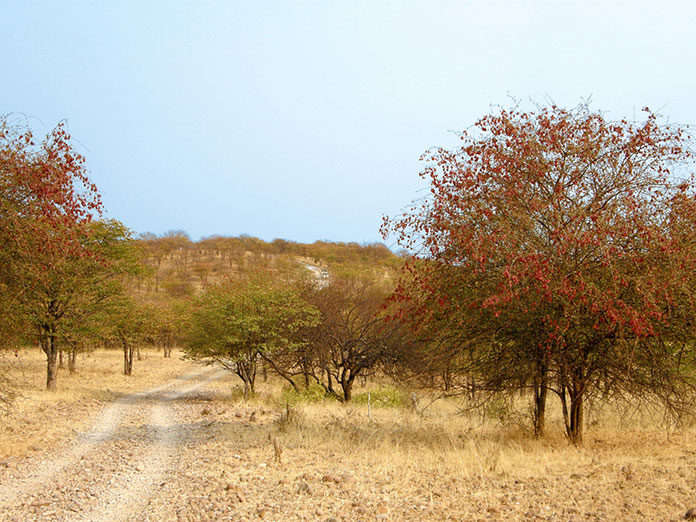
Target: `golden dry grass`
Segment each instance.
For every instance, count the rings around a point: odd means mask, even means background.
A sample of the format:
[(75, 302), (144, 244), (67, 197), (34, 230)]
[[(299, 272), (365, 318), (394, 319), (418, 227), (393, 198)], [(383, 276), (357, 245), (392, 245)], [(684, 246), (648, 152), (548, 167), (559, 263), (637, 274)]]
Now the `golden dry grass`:
[[(562, 434), (559, 412), (551, 408), (548, 436), (536, 441), (525, 428), (510, 422), (504, 425), (488, 416), (456, 414), (456, 405), (440, 400), (420, 414), (407, 407), (373, 407), (369, 419), (367, 405), (325, 401), (294, 404), (289, 422), (285, 418), (281, 381), (258, 382), (259, 395), (246, 403), (241, 400), (237, 382), (232, 375), (172, 404), (187, 434), (178, 465), (167, 484), (179, 499), (187, 490), (199, 505), (164, 497), (152, 499), (173, 517), (183, 508), (183, 519), (204, 519), (208, 504), (227, 505), (233, 501), (237, 520), (252, 520), (262, 516), (272, 520), (372, 520), (376, 517), (403, 520), (677, 520), (696, 505), (696, 433), (692, 427), (666, 428), (659, 417), (633, 410), (632, 416), (614, 405), (590, 412), (584, 447), (569, 446)], [(79, 362), (77, 375), (60, 374), (57, 394), (43, 392), (43, 360), (40, 352), (25, 353), (21, 368), (4, 358), (3, 368), (11, 367), (21, 394), (10, 417), (3, 418), (0, 455), (30, 455), (71, 438), (74, 430), (86, 425), (104, 403), (119, 395), (153, 387), (193, 368), (176, 354), (170, 359), (149, 352), (129, 379), (120, 374), (120, 352), (99, 351)], [(282, 450), (281, 462), (275, 462), (274, 439)]]
[[(696, 504), (696, 434), (692, 428), (667, 429), (649, 415), (618, 419), (621, 410), (613, 406), (593, 413), (583, 447), (570, 446), (562, 434), (559, 412), (552, 409), (548, 436), (536, 441), (525, 428), (504, 426), (476, 415), (456, 415), (452, 404), (438, 403), (422, 414), (403, 408), (373, 408), (370, 420), (366, 405), (346, 405), (330, 401), (296, 405), (289, 422), (284, 420), (276, 385), (243, 408), (263, 412), (275, 407), (273, 421), (222, 424), (217, 437), (237, 442), (251, 462), (270, 463), (263, 482), (246, 481), (251, 497), (263, 497), (269, 484), (284, 491), (278, 513), (304, 513), (307, 518), (338, 516), (348, 519), (372, 519), (385, 510), (391, 519), (476, 520), (480, 519), (549, 520), (668, 520), (680, 518)], [(303, 498), (298, 486), (303, 480), (320, 493)], [(273, 438), (283, 447), (282, 464), (274, 464)], [(226, 399), (218, 395), (216, 400), (223, 405)], [(221, 467), (234, 464), (223, 460)]]

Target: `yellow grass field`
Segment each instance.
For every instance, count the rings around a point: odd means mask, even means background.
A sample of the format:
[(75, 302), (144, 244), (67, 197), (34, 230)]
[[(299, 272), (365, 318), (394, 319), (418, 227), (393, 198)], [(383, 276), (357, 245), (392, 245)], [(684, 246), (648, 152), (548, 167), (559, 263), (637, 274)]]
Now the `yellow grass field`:
[[(342, 404), (333, 401), (295, 402), (287, 419), (282, 381), (258, 382), (258, 395), (247, 402), (241, 401), (237, 379), (233, 375), (214, 381), (171, 404), (184, 434), (175, 464), (146, 503), (150, 520), (380, 520), (680, 520), (696, 505), (696, 434), (691, 427), (667, 428), (643, 414), (621, 419), (610, 410), (591, 415), (584, 447), (571, 447), (562, 436), (557, 413), (552, 411), (548, 437), (538, 441), (523, 427), (474, 416), (457, 415), (455, 404), (439, 401), (421, 413), (406, 406), (390, 407), (372, 404), (370, 415), (366, 403)], [(70, 376), (67, 371), (59, 375), (59, 391), (53, 395), (42, 391), (44, 372), (42, 353), (33, 351), (21, 353), (21, 362), (6, 354), (1, 363), (4, 371), (9, 368), (20, 394), (10, 415), (3, 417), (0, 461), (36, 458), (49, 448), (65, 444), (84, 428), (103, 406), (119, 396), (150, 388), (196, 368), (175, 352), (170, 360), (150, 351), (136, 365), (133, 377), (120, 375), (120, 352), (98, 351), (78, 361), (78, 374)]]

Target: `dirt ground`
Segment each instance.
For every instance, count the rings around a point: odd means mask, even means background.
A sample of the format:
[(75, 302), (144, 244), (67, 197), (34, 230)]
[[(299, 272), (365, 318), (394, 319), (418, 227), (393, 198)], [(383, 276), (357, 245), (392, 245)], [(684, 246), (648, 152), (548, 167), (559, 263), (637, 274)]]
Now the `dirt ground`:
[(405, 406), (345, 405), (329, 401), (293, 405), (288, 419), (279, 382), (259, 383), (259, 396), (247, 402), (240, 399), (236, 378), (214, 368), (197, 366), (175, 355), (169, 360), (154, 352), (137, 362), (133, 378), (119, 376), (119, 353), (104, 351), (79, 361), (78, 375), (60, 374), (57, 394), (42, 392), (43, 368), (40, 352), (25, 352), (21, 363), (10, 355), (0, 359), (4, 371), (12, 374), (21, 396), (0, 424), (0, 520), (448, 520), (680, 520), (696, 505), (696, 434), (693, 429), (667, 430), (641, 422), (598, 421), (588, 429), (584, 447), (570, 447), (552, 418), (548, 437), (536, 441), (522, 428), (453, 415), (453, 410), (444, 404), (416, 413)]

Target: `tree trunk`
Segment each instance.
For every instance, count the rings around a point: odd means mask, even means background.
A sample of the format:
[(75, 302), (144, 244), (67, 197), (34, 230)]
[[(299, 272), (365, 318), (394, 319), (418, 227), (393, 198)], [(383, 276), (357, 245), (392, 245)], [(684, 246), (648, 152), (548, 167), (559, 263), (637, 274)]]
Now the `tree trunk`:
[(75, 348), (71, 348), (71, 349), (68, 355), (68, 363), (69, 373), (74, 374), (76, 370), (76, 363), (77, 351)]
[(533, 424), (535, 437), (539, 438), (544, 435), (545, 425), (545, 412), (548, 389), (548, 371), (546, 365), (542, 362), (538, 367), (538, 374), (534, 380), (534, 415)]
[(51, 391), (57, 391), (58, 360), (58, 348), (56, 338), (56, 332), (54, 327), (45, 325), (40, 328), (40, 344), (47, 357), (47, 369), (46, 390)]
[(137, 359), (138, 361), (142, 361), (142, 358), (140, 345), (138, 345), (137, 350)]
[(570, 413), (570, 440), (575, 445), (581, 445), (583, 441), (583, 399), (584, 393), (579, 393), (571, 398)]
[(244, 399), (247, 400), (250, 394), (255, 395), (256, 360), (254, 355), (254, 360), (238, 361), (236, 364), (238, 376), (242, 379), (244, 386)]
[(57, 377), (58, 373), (57, 356), (57, 350), (55, 344), (55, 337), (51, 336), (49, 339), (49, 351), (47, 354), (47, 374), (46, 389), (49, 391), (57, 391)]
[(333, 387), (333, 382), (332, 375), (328, 367), (325, 368), (327, 379), (327, 390), (332, 394), (336, 395), (336, 394)]
[[(566, 434), (571, 443), (575, 445), (581, 445), (583, 441), (584, 401), (586, 376), (584, 376), (582, 371), (576, 371), (569, 380), (567, 375), (562, 369), (561, 378), (561, 398), (564, 421), (566, 429)], [(568, 401), (571, 405), (568, 409)]]
[(65, 368), (63, 354), (63, 350), (58, 350), (58, 357), (59, 363), (58, 361), (58, 366), (60, 369), (64, 369)]
[(342, 382), (343, 393), (344, 391), (343, 397), (345, 402), (349, 402), (351, 400), (352, 396), (352, 390), (353, 380), (352, 378), (343, 383)]
[(124, 375), (128, 376), (132, 375), (134, 348), (124, 339), (122, 339), (123, 352), (124, 356)]
[(352, 397), (352, 389), (355, 377), (355, 374), (349, 371), (344, 370), (341, 376), (341, 385), (343, 392), (343, 398), (344, 402), (349, 402)]
[(450, 364), (449, 361), (445, 369), (443, 370), (442, 375), (442, 376), (444, 391), (448, 393), (451, 387), (451, 373)]

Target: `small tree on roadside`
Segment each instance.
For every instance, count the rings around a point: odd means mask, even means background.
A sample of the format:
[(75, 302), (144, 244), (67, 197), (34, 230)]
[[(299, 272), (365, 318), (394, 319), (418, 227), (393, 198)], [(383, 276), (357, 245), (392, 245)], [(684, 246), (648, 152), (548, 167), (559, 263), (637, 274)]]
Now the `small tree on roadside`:
[(273, 353), (294, 343), (293, 334), (301, 327), (316, 323), (318, 313), (293, 290), (280, 284), (271, 282), (259, 277), (244, 282), (230, 282), (208, 287), (202, 296), (196, 300), (191, 316), (189, 334), (186, 342), (185, 351), (188, 357), (210, 364), (218, 364), (227, 370), (236, 373), (243, 382), (245, 398), (254, 393), (257, 363), (260, 358), (272, 361)]
[[(537, 423), (543, 420), (543, 401), (548, 389), (561, 398), (568, 438), (575, 443), (582, 443), (584, 402), (598, 390), (660, 400), (670, 408), (687, 408), (693, 393), (695, 292), (696, 288), (696, 191), (693, 178), (686, 176), (685, 165), (693, 165), (689, 136), (679, 127), (659, 125), (658, 118), (647, 110), (644, 122), (610, 121), (583, 105), (571, 111), (552, 106), (531, 114), (509, 109), (480, 119), (472, 132), (462, 133), (462, 146), (454, 150), (436, 149), (423, 155), (428, 164), (422, 176), (430, 181), (431, 195), (398, 218), (385, 220), (383, 234), (395, 234), (399, 243), (420, 257), (409, 262), (393, 299), (398, 306), (395, 315), (419, 330), (446, 323), (449, 334), (469, 350), (477, 364), (487, 360), (492, 348), (520, 364), (486, 366), (507, 386), (534, 386), (539, 409)], [(482, 342), (465, 342), (469, 336)]]
[(43, 350), (47, 356), (47, 389), (56, 390), (58, 353), (64, 341), (68, 341), (67, 347), (73, 347), (84, 340), (85, 326), (89, 324), (91, 316), (98, 314), (108, 307), (111, 301), (124, 294), (124, 278), (139, 271), (138, 258), (131, 243), (128, 229), (118, 222), (112, 221), (95, 221), (84, 225), (79, 239), (90, 256), (77, 256), (68, 251), (59, 259), (54, 254), (50, 272), (25, 281), (25, 286), (22, 291), (22, 307), (29, 321), (34, 327)]
[(153, 327), (153, 308), (126, 295), (122, 295), (111, 303), (109, 307), (104, 310), (102, 314), (105, 338), (121, 347), (123, 354), (123, 374), (129, 376), (133, 373), (134, 356), (142, 343), (151, 335)]
[[(322, 384), (328, 392), (336, 395), (345, 401), (351, 401), (354, 382), (358, 376), (365, 376), (381, 365), (389, 364), (401, 351), (401, 346), (407, 342), (406, 332), (398, 322), (385, 322), (384, 302), (387, 292), (371, 281), (363, 279), (339, 279), (314, 293), (311, 302), (321, 312), (321, 320), (313, 330), (310, 340), (310, 345), (315, 362), (315, 367), (323, 371), (326, 377), (325, 382), (320, 375), (315, 377), (316, 381)], [(340, 387), (340, 395), (334, 388), (334, 382)]]

